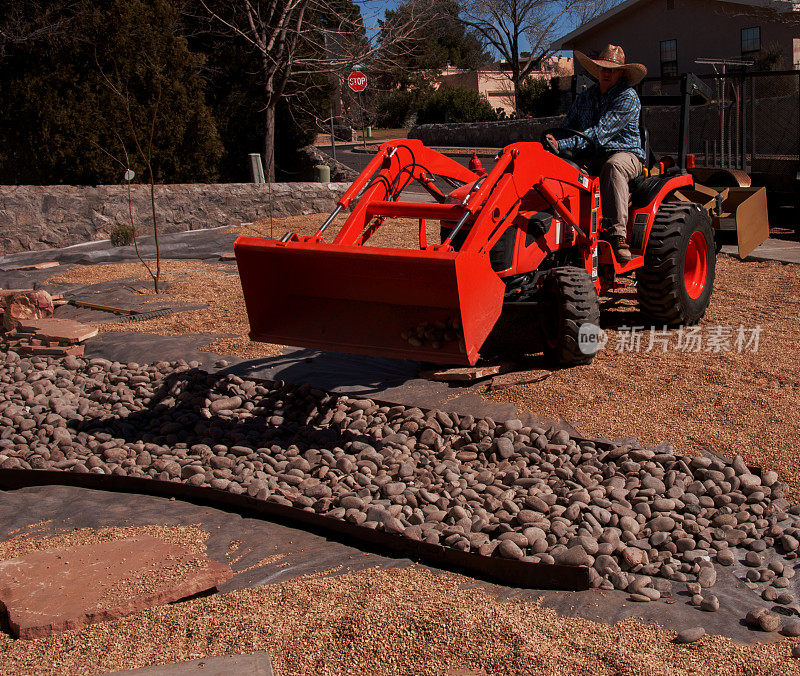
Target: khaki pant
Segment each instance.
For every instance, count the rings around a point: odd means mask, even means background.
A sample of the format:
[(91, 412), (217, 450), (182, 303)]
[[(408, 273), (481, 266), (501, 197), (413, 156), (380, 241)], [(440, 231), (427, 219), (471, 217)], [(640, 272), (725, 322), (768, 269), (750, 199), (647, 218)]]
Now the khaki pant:
[(603, 165), (599, 174), (602, 209), (604, 220), (604, 229), (627, 239), (627, 229), (629, 198), (629, 181), (641, 174), (643, 165), (637, 156), (629, 152), (619, 152), (612, 155)]

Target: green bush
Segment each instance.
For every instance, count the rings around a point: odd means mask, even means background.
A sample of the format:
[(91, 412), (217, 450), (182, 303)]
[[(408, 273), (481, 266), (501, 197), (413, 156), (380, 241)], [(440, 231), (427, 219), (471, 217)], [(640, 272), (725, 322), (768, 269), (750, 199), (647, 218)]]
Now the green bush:
[(549, 116), (557, 114), (560, 96), (556, 86), (556, 81), (552, 80), (549, 84), (547, 80), (540, 78), (527, 78), (520, 87), (517, 100), (517, 109), (519, 114), (523, 116), (540, 117)]
[(133, 226), (129, 224), (121, 224), (111, 230), (109, 238), (113, 247), (118, 247), (131, 245), (134, 241), (135, 230)]
[(425, 98), (417, 92), (405, 90), (394, 90), (387, 92), (383, 92), (377, 96), (374, 105), (374, 109), (371, 117), (373, 126), (379, 128), (394, 129), (406, 127), (412, 124), (417, 110)]
[(483, 122), (496, 121), (498, 117), (488, 100), (476, 91), (450, 87), (437, 90), (425, 101), (418, 111), (417, 120), (418, 124)]

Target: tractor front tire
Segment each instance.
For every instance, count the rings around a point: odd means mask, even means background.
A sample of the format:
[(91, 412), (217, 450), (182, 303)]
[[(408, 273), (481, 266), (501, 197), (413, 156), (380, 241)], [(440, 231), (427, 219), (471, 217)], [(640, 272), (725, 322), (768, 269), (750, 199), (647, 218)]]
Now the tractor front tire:
[(599, 339), (599, 300), (594, 283), (585, 269), (569, 266), (554, 268), (548, 272), (543, 289), (549, 311), (544, 318), (543, 332), (545, 358), (562, 366), (568, 366), (591, 363), (596, 350), (587, 349), (587, 343), (581, 350), (582, 326), (589, 323), (588, 331)]
[(641, 311), (655, 321), (669, 326), (690, 325), (696, 324), (704, 315), (710, 302), (715, 274), (716, 250), (714, 233), (708, 213), (700, 207), (692, 203), (670, 202), (661, 204), (655, 217), (646, 246), (643, 266), (637, 273), (637, 297)]

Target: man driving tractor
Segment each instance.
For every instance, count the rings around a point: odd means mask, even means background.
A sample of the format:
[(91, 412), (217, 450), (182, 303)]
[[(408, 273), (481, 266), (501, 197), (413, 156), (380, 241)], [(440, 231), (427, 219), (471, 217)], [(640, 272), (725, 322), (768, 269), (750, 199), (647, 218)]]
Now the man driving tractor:
[(597, 83), (580, 94), (572, 105), (563, 124), (566, 133), (570, 130), (579, 131), (595, 143), (596, 154), (586, 157), (584, 152), (589, 149), (589, 143), (577, 135), (558, 140), (549, 134), (547, 140), (559, 151), (569, 150), (583, 162), (591, 173), (599, 176), (603, 212), (602, 237), (610, 243), (618, 261), (622, 263), (632, 260), (627, 240), (627, 228), (630, 181), (642, 173), (645, 157), (640, 134), (640, 121), (641, 105), (637, 94), (633, 87), (643, 79), (647, 71), (644, 65), (636, 63), (626, 64), (623, 48), (609, 44), (596, 59), (591, 59), (577, 49), (573, 54)]

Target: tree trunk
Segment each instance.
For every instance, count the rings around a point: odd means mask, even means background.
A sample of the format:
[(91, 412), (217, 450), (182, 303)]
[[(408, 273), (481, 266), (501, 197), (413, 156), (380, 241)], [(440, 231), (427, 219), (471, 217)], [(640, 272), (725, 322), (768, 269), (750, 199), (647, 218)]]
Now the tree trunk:
[(270, 101), (267, 105), (265, 113), (264, 169), (267, 182), (274, 182), (275, 178), (275, 147), (274, 143), (275, 137), (275, 101)]

